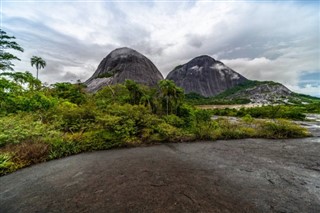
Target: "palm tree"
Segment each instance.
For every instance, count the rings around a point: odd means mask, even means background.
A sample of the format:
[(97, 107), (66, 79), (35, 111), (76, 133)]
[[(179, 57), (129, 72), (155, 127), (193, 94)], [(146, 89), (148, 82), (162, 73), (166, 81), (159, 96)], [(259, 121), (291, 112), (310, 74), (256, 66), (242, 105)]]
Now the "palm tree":
[(178, 106), (180, 105), (184, 97), (184, 93), (182, 89), (176, 86), (174, 82), (171, 80), (161, 80), (158, 85), (160, 90), (160, 94), (159, 94), (166, 106), (166, 114), (172, 113), (174, 109), (176, 111)]
[(34, 56), (31, 58), (31, 66), (33, 67), (35, 64), (37, 71), (36, 79), (37, 78), (38, 80), (38, 70), (45, 67), (46, 66), (46, 62), (40, 57)]

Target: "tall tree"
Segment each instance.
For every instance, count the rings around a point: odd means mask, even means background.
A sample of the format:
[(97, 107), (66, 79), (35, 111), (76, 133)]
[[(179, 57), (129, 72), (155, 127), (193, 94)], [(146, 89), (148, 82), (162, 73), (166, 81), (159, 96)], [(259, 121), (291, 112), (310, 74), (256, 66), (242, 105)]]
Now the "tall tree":
[(143, 97), (143, 93), (140, 87), (135, 81), (131, 80), (126, 80), (125, 82), (125, 86), (128, 90), (130, 95), (130, 104), (140, 104), (141, 98)]
[(13, 71), (13, 63), (10, 61), (15, 60), (20, 60), (18, 57), (6, 51), (6, 50), (11, 49), (16, 50), (21, 52), (25, 51), (14, 41), (12, 40), (17, 39), (13, 36), (6, 35), (8, 34), (0, 28), (0, 70), (3, 71), (8, 70)]
[(34, 56), (31, 58), (31, 66), (33, 67), (35, 64), (37, 71), (36, 79), (37, 78), (38, 80), (38, 73), (39, 69), (44, 68), (46, 66), (46, 62), (40, 57)]
[(182, 102), (182, 101), (184, 98), (184, 94), (183, 90), (179, 87), (178, 88), (172, 80), (161, 80), (158, 85), (159, 87), (159, 95), (162, 100), (163, 105), (165, 105), (166, 106), (162, 108), (166, 108), (166, 113), (167, 115), (171, 113), (176, 113), (177, 109)]

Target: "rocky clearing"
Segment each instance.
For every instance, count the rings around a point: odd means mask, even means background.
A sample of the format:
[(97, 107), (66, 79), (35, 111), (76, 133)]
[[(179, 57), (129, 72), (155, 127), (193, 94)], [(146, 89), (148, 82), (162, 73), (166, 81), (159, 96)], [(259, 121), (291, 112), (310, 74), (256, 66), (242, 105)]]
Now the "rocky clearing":
[(147, 147), (101, 151), (81, 154), (33, 166), (0, 178), (1, 185), (0, 202), (0, 212), (173, 212), (320, 212), (320, 137), (304, 138), (306, 139), (276, 140), (254, 139), (206, 142), (183, 143), (177, 144), (164, 144)]

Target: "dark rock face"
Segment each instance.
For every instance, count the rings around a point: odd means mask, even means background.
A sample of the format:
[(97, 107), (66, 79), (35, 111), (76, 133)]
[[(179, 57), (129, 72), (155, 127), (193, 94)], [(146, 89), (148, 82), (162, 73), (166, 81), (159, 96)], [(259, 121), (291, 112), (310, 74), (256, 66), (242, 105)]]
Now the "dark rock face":
[(153, 86), (157, 84), (157, 82), (163, 79), (162, 75), (156, 67), (148, 58), (136, 51), (129, 48), (125, 47), (123, 48), (119, 48), (114, 50), (110, 53), (102, 60), (94, 74), (88, 79), (85, 83), (89, 92), (93, 92), (97, 91), (103, 87), (111, 84), (115, 84), (122, 83), (128, 79), (133, 80), (138, 83), (144, 84), (149, 86)]
[(214, 96), (226, 90), (246, 81), (247, 79), (223, 64), (223, 63), (214, 59), (207, 55), (203, 55), (195, 58), (183, 65), (176, 68), (168, 74), (167, 79), (175, 82), (177, 86), (182, 87), (185, 91), (185, 93), (189, 93), (194, 92), (206, 97)]

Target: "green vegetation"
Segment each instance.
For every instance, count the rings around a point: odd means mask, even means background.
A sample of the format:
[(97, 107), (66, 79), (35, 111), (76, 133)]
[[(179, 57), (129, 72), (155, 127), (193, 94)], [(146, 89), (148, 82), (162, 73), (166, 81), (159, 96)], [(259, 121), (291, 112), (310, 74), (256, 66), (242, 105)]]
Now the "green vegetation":
[(15, 72), (17, 73), (3, 73), (0, 82), (0, 91), (1, 95), (0, 106), (0, 174), (5, 174), (32, 164), (87, 151), (106, 149), (117, 147), (124, 147), (163, 142), (174, 142), (199, 140), (233, 139), (251, 137), (278, 138), (303, 137), (308, 136), (306, 130), (286, 121), (281, 120), (263, 121), (255, 121), (247, 112), (242, 119), (235, 124), (225, 119), (211, 120), (212, 111), (196, 109), (185, 103), (182, 89), (175, 86), (172, 81), (164, 80), (159, 82), (158, 87), (150, 88), (138, 84), (129, 80), (124, 83), (106, 87), (95, 94), (86, 93), (82, 84), (58, 83), (46, 88), (29, 73)]
[(257, 107), (247, 108), (233, 109), (229, 108), (221, 109), (213, 109), (209, 111), (214, 115), (225, 116), (229, 116), (242, 117), (246, 115), (249, 115), (254, 118), (268, 118), (272, 119), (279, 118), (283, 118), (293, 120), (305, 120), (306, 116), (305, 113), (320, 113), (320, 102), (310, 103), (312, 104), (300, 105), (272, 105)]
[[(192, 105), (222, 105), (245, 104), (250, 104), (250, 99), (243, 97), (236, 97), (238, 93), (247, 89), (256, 87), (257, 86), (266, 84), (270, 86), (279, 85), (281, 84), (275, 82), (269, 81), (253, 81), (249, 80), (245, 82), (223, 92), (213, 97), (205, 97), (195, 93), (186, 94), (186, 102)], [(302, 105), (306, 103), (320, 103), (320, 98), (314, 97), (307, 95), (293, 93), (288, 97), (288, 104), (295, 105)], [(278, 101), (277, 104), (287, 104), (282, 101)], [(283, 97), (284, 99), (287, 97)]]
[(0, 70), (3, 71), (8, 70), (12, 71), (14, 66), (12, 62), (10, 61), (15, 60), (20, 60), (18, 57), (7, 51), (5, 50), (14, 50), (22, 52), (25, 51), (13, 40), (16, 39), (14, 36), (11, 36), (7, 35), (7, 33), (1, 29), (0, 30)]
[[(74, 154), (87, 151), (109, 149), (115, 147), (137, 146), (143, 144), (200, 140), (233, 139), (251, 137), (280, 138), (304, 137), (309, 135), (305, 129), (284, 120), (275, 120), (255, 121), (251, 113), (243, 112), (242, 119), (236, 122), (231, 122), (226, 119), (211, 120), (212, 111), (197, 109), (186, 103), (183, 90), (169, 80), (163, 80), (159, 82), (157, 87), (151, 88), (138, 84), (128, 79), (124, 84), (112, 85), (107, 86), (95, 94), (85, 93), (85, 86), (80, 83), (75, 84), (67, 83), (57, 83), (48, 87), (44, 86), (38, 79), (33, 77), (29, 72), (5, 72), (0, 74), (0, 176), (33, 164)], [(314, 110), (318, 110), (315, 105)]]
[(217, 99), (223, 99), (229, 97), (229, 96), (234, 94), (239, 91), (255, 87), (260, 85), (267, 84), (272, 85), (276, 85), (280, 84), (275, 82), (269, 81), (253, 81), (249, 80), (245, 82), (227, 90), (221, 93), (214, 97)]
[(235, 98), (229, 99), (230, 96), (233, 95), (237, 92), (260, 85), (265, 84), (277, 84), (277, 83), (269, 81), (251, 81), (249, 80), (245, 82), (225, 91), (213, 97), (204, 97), (200, 95), (195, 93), (191, 93), (186, 95), (186, 100), (189, 104), (196, 105), (215, 105), (236, 104), (246, 104), (250, 103), (250, 99), (240, 98)]
[(248, 99), (241, 99), (243, 98), (228, 100), (230, 99), (217, 98), (217, 96), (213, 97), (205, 97), (200, 95), (196, 93), (190, 93), (185, 95), (185, 100), (188, 104), (193, 105), (225, 105), (242, 104), (246, 104), (250, 103), (250, 100)]
[(32, 56), (31, 61), (31, 66), (35, 66), (37, 70), (36, 78), (38, 79), (38, 71), (46, 66), (46, 62), (40, 57), (34, 56)]

